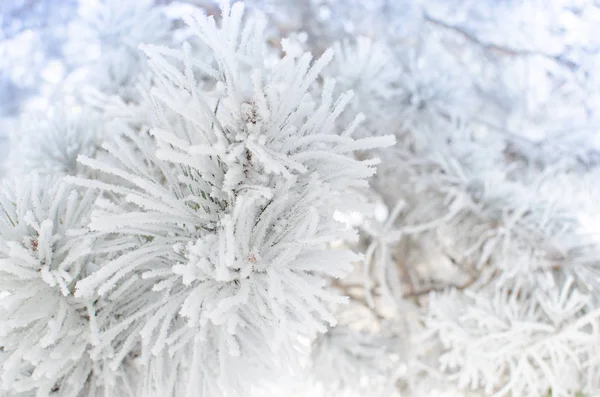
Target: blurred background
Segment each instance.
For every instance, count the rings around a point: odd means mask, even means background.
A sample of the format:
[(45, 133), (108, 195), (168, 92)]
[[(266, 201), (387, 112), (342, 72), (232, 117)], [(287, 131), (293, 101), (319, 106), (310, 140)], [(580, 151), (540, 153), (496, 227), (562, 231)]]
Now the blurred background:
[[(573, 151), (584, 161), (594, 161), (598, 119), (599, 77), (598, 73), (600, 40), (600, 2), (592, 0), (248, 0), (247, 5), (269, 14), (273, 36), (285, 36), (293, 32), (306, 32), (299, 38), (312, 52), (320, 52), (335, 42), (364, 35), (384, 41), (404, 60), (406, 81), (417, 95), (411, 95), (412, 102), (427, 101), (427, 105), (446, 112), (477, 115), (476, 119), (490, 128), (501, 129), (514, 136), (515, 145), (540, 145), (548, 136), (552, 136), (551, 151)], [(1, 0), (0, 5), (0, 158), (5, 158), (10, 137), (21, 114), (42, 113), (53, 102), (88, 82), (89, 66), (102, 55), (102, 42), (110, 39), (121, 40), (117, 18), (110, 19), (109, 0)], [(193, 0), (183, 1), (155, 0), (176, 27), (178, 18), (190, 4), (202, 7), (212, 14), (217, 8), (211, 0)], [(103, 13), (103, 34), (90, 39), (90, 24), (95, 24), (94, 13)], [(137, 0), (121, 0), (133, 4)]]

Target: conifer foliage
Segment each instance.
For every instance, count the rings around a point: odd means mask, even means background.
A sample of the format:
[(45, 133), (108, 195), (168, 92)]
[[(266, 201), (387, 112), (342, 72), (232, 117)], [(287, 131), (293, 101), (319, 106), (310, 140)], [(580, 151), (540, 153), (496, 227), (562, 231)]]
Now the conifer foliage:
[[(11, 140), (0, 188), (0, 397), (49, 397), (423, 396), (600, 397), (600, 240), (597, 227), (598, 173), (591, 131), (599, 120), (594, 112), (600, 79), (594, 80), (594, 47), (570, 38), (568, 46), (543, 49), (539, 40), (495, 36), (479, 26), (462, 27), (459, 17), (488, 15), (479, 6), (459, 0), (464, 14), (456, 15), (437, 0), (388, 2), (374, 0), (369, 7), (359, 1), (222, 1), (218, 8), (209, 1), (153, 1), (81, 0), (69, 23), (62, 49), (64, 76), (52, 90), (40, 87), (41, 101), (23, 102), (20, 117), (0, 119)], [(522, 65), (549, 80), (548, 96), (516, 90), (514, 82), (529, 81)], [(559, 11), (582, 15), (599, 7), (573, 4)], [(515, 17), (508, 7), (495, 6), (501, 22)], [(531, 12), (528, 6), (510, 2), (515, 9)], [(45, 103), (42, 113), (27, 107)]]

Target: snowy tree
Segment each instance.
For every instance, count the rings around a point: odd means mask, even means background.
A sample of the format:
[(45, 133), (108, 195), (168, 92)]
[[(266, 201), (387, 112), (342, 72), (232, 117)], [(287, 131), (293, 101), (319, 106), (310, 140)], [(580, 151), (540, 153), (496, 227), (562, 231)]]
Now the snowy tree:
[(0, 186), (0, 395), (48, 397), (395, 396), (600, 397), (600, 230), (598, 226), (598, 63), (600, 47), (594, 29), (600, 17), (600, 7), (592, 1), (438, 1), (245, 0), (247, 4), (198, 0), (79, 0), (51, 8), (46, 0), (2, 4), (0, 63), (0, 146), (10, 142)]

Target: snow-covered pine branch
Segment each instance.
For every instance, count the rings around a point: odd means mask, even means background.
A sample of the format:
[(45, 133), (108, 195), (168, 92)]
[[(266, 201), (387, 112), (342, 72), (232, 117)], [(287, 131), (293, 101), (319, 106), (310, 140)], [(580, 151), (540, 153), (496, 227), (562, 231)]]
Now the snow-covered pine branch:
[[(105, 361), (111, 354), (110, 348), (95, 351), (97, 327), (103, 326), (121, 315), (131, 315), (132, 311), (125, 307), (118, 307), (100, 299), (74, 296), (77, 282), (93, 272), (101, 259), (110, 253), (109, 249), (87, 232), (91, 207), (97, 194), (91, 191), (79, 192), (55, 177), (41, 177), (34, 173), (14, 180), (3, 180), (0, 198), (0, 338), (2, 368), (0, 382), (3, 395), (18, 396), (51, 396), (69, 397), (110, 395), (131, 388), (134, 367), (129, 363), (123, 363), (117, 370), (106, 367)], [(96, 317), (96, 312), (102, 312), (100, 322)]]
[(145, 58), (138, 48), (141, 43), (163, 44), (169, 42), (171, 35), (171, 23), (165, 15), (163, 10), (150, 0), (129, 1), (111, 0), (92, 0), (79, 3), (78, 10), (79, 17), (70, 24), (69, 29), (77, 34), (70, 41), (67, 48), (75, 64), (83, 66), (87, 73), (86, 84), (107, 96), (116, 96), (124, 102), (138, 102), (140, 95), (138, 84), (148, 78), (148, 69)]
[(575, 287), (573, 279), (549, 275), (536, 279), (534, 284), (524, 285), (516, 284), (496, 290), (490, 289), (479, 291), (449, 291), (431, 296), (426, 320), (428, 330), (437, 332), (444, 350), (440, 362), (443, 370), (447, 371), (460, 387), (475, 389), (482, 388), (487, 393), (494, 396), (519, 395), (544, 395), (551, 391), (552, 396), (572, 396), (579, 392), (592, 396), (599, 388), (600, 372), (597, 360), (600, 354), (598, 341), (600, 329), (600, 311), (593, 307), (591, 296)]
[(83, 171), (77, 161), (79, 155), (94, 156), (102, 142), (102, 132), (100, 115), (87, 109), (68, 108), (64, 103), (53, 108), (43, 119), (38, 115), (38, 120), (21, 120), (29, 125), (22, 130), (20, 135), (14, 137), (13, 142), (14, 149), (8, 162), (10, 167), (10, 174), (17, 175), (33, 172), (51, 175), (76, 175)]
[[(149, 96), (153, 103), (151, 138), (123, 125), (123, 137), (105, 143), (110, 158), (102, 161), (81, 157), (81, 163), (123, 181), (110, 184), (80, 178), (71, 180), (83, 186), (101, 188), (118, 196), (114, 202), (97, 209), (92, 216), (91, 228), (107, 235), (135, 235), (143, 242), (78, 283), (76, 297), (91, 297), (112, 292), (125, 278), (139, 275), (142, 281), (151, 279), (161, 298), (151, 295), (137, 297), (147, 301), (146, 324), (141, 332), (143, 348), (142, 361), (149, 368), (162, 368), (146, 374), (152, 378), (166, 369), (189, 364), (186, 396), (211, 395), (220, 389), (241, 392), (270, 379), (274, 370), (297, 361), (298, 337), (326, 331), (323, 321), (336, 324), (326, 305), (345, 301), (325, 288), (329, 277), (342, 277), (360, 257), (349, 251), (329, 249), (328, 243), (352, 237), (352, 231), (332, 218), (337, 209), (359, 209), (360, 204), (347, 194), (349, 188), (366, 187), (366, 179), (374, 173), (374, 160), (355, 161), (353, 152), (394, 144), (393, 137), (382, 137), (354, 140), (352, 135), (356, 122), (343, 132), (337, 129), (336, 120), (352, 96), (348, 93), (333, 101), (334, 81), (325, 79), (318, 102), (313, 97), (314, 83), (333, 54), (329, 51), (313, 63), (310, 54), (286, 54), (281, 60), (269, 54), (262, 18), (253, 16), (242, 22), (243, 6), (238, 2), (231, 7), (224, 3), (221, 25), (199, 14), (189, 18), (188, 25), (212, 52), (213, 59), (196, 58), (188, 45), (179, 50), (153, 46), (145, 46), (156, 83)], [(155, 393), (156, 385), (143, 393)], [(177, 356), (189, 361), (175, 363)]]

